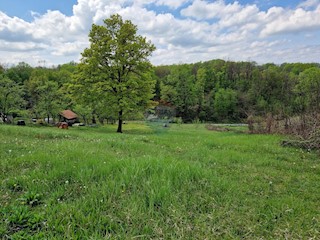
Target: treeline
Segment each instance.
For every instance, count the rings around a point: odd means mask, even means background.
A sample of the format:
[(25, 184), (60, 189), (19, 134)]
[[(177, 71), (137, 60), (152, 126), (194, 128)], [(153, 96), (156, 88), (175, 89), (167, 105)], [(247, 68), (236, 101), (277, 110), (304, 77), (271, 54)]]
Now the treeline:
[(311, 112), (319, 110), (320, 97), (320, 65), (315, 63), (308, 64), (298, 63), (286, 63), (279, 66), (274, 64), (270, 64), (258, 65), (253, 62), (237, 62), (218, 60), (214, 60), (202, 63), (174, 65), (168, 66), (160, 66), (155, 68), (155, 73), (157, 78), (156, 95), (156, 99), (165, 105), (172, 106), (175, 108), (177, 116), (181, 117), (185, 122), (189, 122), (198, 119), (202, 121), (225, 122), (238, 122), (250, 116), (263, 116), (269, 114), (276, 116), (280, 116), (284, 118), (304, 112)]
[(318, 126), (320, 107), (320, 63), (285, 63), (280, 65), (270, 64), (259, 65), (254, 62), (238, 62), (219, 60), (213, 60), (207, 62), (192, 64), (185, 64), (155, 67), (155, 72), (157, 80), (155, 99), (160, 102), (159, 109), (168, 109), (164, 111), (159, 111), (168, 113), (171, 108), (175, 115), (182, 118), (184, 122), (200, 121), (207, 122), (247, 122), (251, 131), (270, 132), (274, 130), (289, 131), (307, 132), (311, 131), (310, 125)]
[(19, 63), (18, 65), (8, 68), (0, 67), (0, 110), (1, 118), (3, 122), (11, 123), (15, 117), (44, 119), (57, 118), (59, 112), (64, 109), (70, 108), (73, 104), (72, 99), (68, 93), (66, 86), (72, 80), (72, 76), (76, 69), (76, 64), (74, 63), (65, 64), (54, 68), (32, 67), (26, 63)]
[[(79, 91), (75, 91), (78, 83), (75, 81), (79, 65), (73, 62), (49, 68), (41, 67), (32, 67), (26, 63), (22, 62), (15, 66), (6, 68), (0, 65), (0, 122), (9, 123), (14, 123), (17, 118), (26, 120), (37, 119), (39, 123), (43, 124), (48, 123), (53, 123), (59, 121), (59, 113), (63, 110), (70, 109), (77, 113), (80, 121), (87, 124), (100, 122), (102, 125), (105, 121), (114, 123), (117, 118), (112, 108), (108, 103), (109, 99), (101, 98), (98, 92), (94, 92), (89, 95)], [(132, 111), (126, 115), (126, 119), (140, 119), (144, 117), (142, 112)]]
[[(316, 63), (285, 63), (281, 65), (269, 64), (259, 65), (254, 62), (238, 62), (219, 60), (213, 60), (205, 62), (154, 67), (154, 77), (156, 81), (154, 100), (159, 103), (154, 113), (160, 117), (179, 117), (185, 122), (201, 121), (206, 122), (257, 122), (260, 117), (267, 125), (267, 121), (282, 120), (285, 126), (289, 126), (293, 118), (298, 117), (302, 119), (308, 116), (318, 114), (320, 107), (320, 65)], [(68, 87), (72, 82), (73, 75), (77, 70), (77, 64), (70, 63), (51, 68), (32, 67), (25, 63), (21, 63), (16, 66), (0, 69), (0, 113), (3, 121), (8, 121), (8, 116), (26, 116), (38, 118), (55, 118), (62, 109), (72, 109), (78, 113), (84, 121), (88, 121), (95, 117), (101, 120), (113, 118), (108, 114), (107, 103), (100, 98), (81, 105), (77, 103), (69, 92)], [(81, 96), (84, 100), (87, 96)]]

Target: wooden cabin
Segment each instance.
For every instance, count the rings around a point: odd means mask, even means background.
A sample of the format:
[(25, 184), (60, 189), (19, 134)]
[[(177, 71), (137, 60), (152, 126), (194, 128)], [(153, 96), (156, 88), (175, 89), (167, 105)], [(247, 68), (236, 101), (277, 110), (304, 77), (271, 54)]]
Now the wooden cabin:
[(64, 122), (68, 123), (69, 126), (73, 126), (71, 125), (74, 124), (78, 119), (78, 118), (77, 114), (70, 110), (62, 110), (64, 111), (60, 112), (60, 122)]

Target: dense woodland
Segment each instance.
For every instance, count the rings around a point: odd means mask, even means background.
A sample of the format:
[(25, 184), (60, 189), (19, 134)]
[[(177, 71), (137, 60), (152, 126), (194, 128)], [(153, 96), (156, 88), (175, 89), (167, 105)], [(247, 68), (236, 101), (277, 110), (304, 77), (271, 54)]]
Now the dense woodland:
[[(179, 118), (184, 122), (222, 122), (226, 123), (235, 122), (264, 122), (266, 131), (270, 130), (274, 121), (281, 122), (288, 129), (294, 120), (298, 119), (300, 125), (305, 124), (309, 117), (317, 118), (320, 108), (320, 63), (285, 63), (280, 65), (270, 64), (259, 65), (254, 62), (238, 62), (219, 60), (213, 60), (191, 64), (183, 64), (154, 67), (153, 77), (156, 81), (153, 99), (158, 106), (148, 111), (161, 118)], [(108, 109), (108, 99), (95, 99), (78, 102), (79, 96), (74, 97), (70, 92), (70, 87), (73, 83), (73, 77), (77, 71), (77, 63), (70, 63), (51, 68), (37, 67), (32, 67), (25, 63), (6, 68), (1, 66), (0, 75), (0, 110), (3, 123), (13, 121), (8, 116), (31, 118), (57, 118), (59, 112), (64, 109), (71, 109), (78, 113), (82, 121), (87, 123), (97, 118), (102, 123), (106, 120), (113, 120), (115, 116), (110, 115)], [(127, 119), (141, 118), (144, 116), (135, 112), (126, 116)], [(80, 97), (85, 99), (86, 95)]]

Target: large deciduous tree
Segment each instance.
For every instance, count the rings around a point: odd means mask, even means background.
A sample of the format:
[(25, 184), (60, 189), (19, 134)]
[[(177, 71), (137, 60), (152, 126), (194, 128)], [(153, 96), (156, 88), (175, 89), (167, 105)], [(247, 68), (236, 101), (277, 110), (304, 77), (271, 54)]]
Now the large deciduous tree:
[(148, 59), (155, 49), (154, 45), (144, 37), (137, 34), (137, 27), (129, 20), (124, 21), (120, 15), (116, 14), (105, 20), (103, 25), (97, 25), (93, 24), (89, 35), (90, 47), (84, 50), (81, 62), (78, 66), (78, 70), (76, 74), (71, 88), (76, 99), (84, 104), (94, 105), (95, 101), (99, 102), (103, 101), (107, 111), (118, 117), (118, 127), (117, 132), (122, 132), (123, 115), (145, 108), (149, 104), (153, 94), (155, 82), (151, 76), (151, 71), (152, 67)]

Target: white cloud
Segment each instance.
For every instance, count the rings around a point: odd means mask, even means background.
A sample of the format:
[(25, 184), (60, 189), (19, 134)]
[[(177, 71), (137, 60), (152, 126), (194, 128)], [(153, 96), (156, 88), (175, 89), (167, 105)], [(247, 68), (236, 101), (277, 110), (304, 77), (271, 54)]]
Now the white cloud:
[(45, 48), (49, 46), (42, 43), (28, 42), (11, 42), (3, 40), (0, 40), (0, 51), (14, 52), (19, 51), (24, 52), (37, 51), (45, 49)]
[(30, 27), (33, 29), (33, 37), (36, 39), (40, 39), (43, 41), (52, 41), (53, 39), (56, 41), (66, 41), (66, 39), (68, 39), (73, 38), (71, 34), (75, 29), (71, 29), (70, 19), (58, 11), (48, 11), (47, 13), (41, 16), (34, 18), (36, 19), (32, 22)]
[(171, 8), (176, 9), (180, 7), (184, 4), (190, 1), (188, 0), (173, 0), (175, 1), (171, 0), (157, 0), (156, 3), (156, 5), (162, 5), (167, 6)]
[(18, 42), (22, 40), (27, 40), (31, 38), (32, 38), (32, 31), (30, 30), (31, 24), (23, 20), (16, 17), (12, 17), (12, 18), (8, 16), (4, 13), (0, 11), (0, 39), (14, 42)]
[(306, 0), (304, 1), (298, 5), (298, 7), (305, 8), (311, 8), (315, 7), (319, 5), (319, 0)]
[(181, 11), (181, 15), (188, 17), (192, 17), (198, 20), (206, 19), (221, 18), (225, 15), (228, 15), (233, 14), (241, 10), (241, 7), (238, 2), (227, 4), (222, 0), (215, 1), (212, 3), (206, 2), (208, 1), (199, 0), (195, 0), (191, 5)]
[[(319, 56), (320, 47), (316, 40), (320, 38), (320, 0), (305, 0), (294, 9), (278, 7), (271, 7), (265, 11), (260, 10), (256, 4), (243, 5), (236, 1), (229, 3), (223, 0), (211, 1), (205, 0), (79, 0), (73, 7), (73, 14), (69, 17), (58, 11), (48, 11), (44, 14), (32, 13), (34, 19), (28, 22), (16, 17), (10, 17), (0, 11), (0, 62), (13, 62), (26, 61), (31, 64), (36, 64), (40, 60), (46, 60), (48, 65), (63, 63), (73, 60), (79, 60), (80, 54), (88, 44), (88, 36), (92, 23), (101, 24), (104, 19), (115, 13), (121, 14), (123, 18), (132, 20), (138, 27), (139, 33), (145, 36), (153, 42), (157, 48), (151, 59), (154, 64), (164, 64), (201, 61), (217, 58), (236, 60), (255, 60), (259, 62), (282, 61), (320, 61)], [(163, 13), (163, 5), (172, 10)], [(154, 6), (159, 6), (161, 10), (157, 10)], [(175, 13), (180, 10), (180, 15)]]
[(71, 56), (80, 55), (79, 49), (83, 49), (88, 46), (86, 42), (75, 42), (77, 43), (72, 42), (68, 42), (66, 43), (61, 43), (56, 46), (52, 52), (52, 55), (57, 56)]
[(168, 7), (172, 9), (176, 9), (180, 7), (186, 3), (192, 1), (190, 0), (136, 0), (134, 1), (128, 0), (123, 2), (130, 5), (131, 4), (142, 7), (148, 5), (153, 4), (157, 6), (164, 6)]
[(248, 6), (242, 7), (236, 12), (228, 14), (225, 14), (221, 16), (220, 25), (222, 27), (229, 27), (242, 25), (248, 23), (255, 23), (257, 20), (257, 16), (259, 12), (259, 10), (256, 5), (250, 5)]
[(286, 11), (283, 9), (277, 9), (276, 14), (272, 14), (272, 10), (265, 15), (268, 17), (267, 15), (273, 15), (272, 20), (268, 21), (261, 32), (261, 36), (264, 37), (271, 35), (277, 34), (288, 33), (296, 33), (309, 31), (316, 30), (320, 30), (320, 2), (319, 5), (315, 10), (310, 11), (300, 8), (293, 10)]

